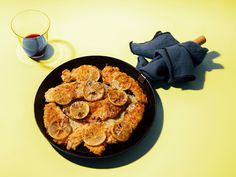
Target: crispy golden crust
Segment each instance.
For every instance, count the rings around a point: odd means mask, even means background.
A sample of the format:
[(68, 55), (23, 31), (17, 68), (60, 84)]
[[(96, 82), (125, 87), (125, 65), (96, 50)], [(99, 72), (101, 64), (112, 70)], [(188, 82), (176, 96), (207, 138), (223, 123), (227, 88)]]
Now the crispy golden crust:
[[(105, 151), (107, 144), (116, 144), (123, 141), (127, 141), (134, 129), (136, 129), (143, 116), (145, 105), (147, 102), (147, 98), (139, 84), (131, 77), (120, 71), (118, 67), (106, 66), (101, 72), (104, 88), (104, 94), (101, 100), (88, 101), (89, 109), (88, 115), (82, 119), (75, 120), (70, 114), (70, 105), (77, 101), (85, 101), (85, 88), (86, 83), (92, 80), (92, 82), (97, 82), (98, 77), (97, 68), (89, 65), (84, 65), (70, 71), (66, 70), (63, 71), (61, 77), (64, 83), (48, 90), (45, 94), (45, 98), (47, 102), (52, 102), (45, 105), (44, 112), (44, 123), (46, 128), (48, 127), (51, 121), (61, 118), (68, 118), (73, 131), (71, 133), (68, 137), (63, 140), (53, 140), (58, 144), (64, 144), (68, 150), (75, 150), (81, 144), (88, 148), (90, 152), (100, 156)], [(108, 94), (113, 89), (118, 89), (127, 96), (126, 102), (118, 104), (120, 96), (117, 98), (113, 95)], [(94, 124), (98, 124), (102, 127), (100, 135), (97, 133), (92, 132), (91, 134), (86, 133), (91, 129)], [(129, 89), (134, 95), (127, 94), (125, 90)], [(122, 125), (126, 125), (128, 124), (131, 130), (126, 133), (127, 127)], [(122, 135), (114, 134), (120, 131)], [(119, 122), (123, 122), (123, 124), (119, 126)], [(60, 107), (57, 104), (61, 105)]]
[(63, 81), (64, 82), (81, 81), (79, 82), (90, 81), (98, 81), (100, 77), (100, 71), (97, 67), (90, 65), (83, 65), (76, 68), (72, 69), (72, 71), (71, 71), (67, 69), (63, 70), (62, 73), (61, 77)]
[(117, 117), (121, 112), (124, 108), (122, 107), (113, 105), (108, 99), (105, 99), (100, 101), (94, 102), (93, 101), (90, 105), (92, 116), (94, 118), (100, 119), (104, 121), (104, 120), (109, 119), (113, 119)]
[(72, 70), (72, 74), (71, 75), (77, 79), (75, 80), (82, 81), (98, 81), (100, 77), (100, 71), (97, 67), (90, 65), (83, 65), (74, 70)]
[(125, 73), (117, 71), (115, 72), (113, 72), (111, 82), (109, 83), (113, 88), (123, 90), (128, 90), (130, 88), (131, 84), (130, 80), (130, 76), (129, 76)]
[(129, 122), (133, 129), (137, 129), (136, 128), (138, 124), (141, 120), (143, 116), (145, 105), (142, 103), (139, 102), (135, 103), (131, 103), (127, 109), (126, 110), (124, 117), (124, 121), (125, 121)]
[[(124, 87), (126, 87), (131, 90), (137, 99), (139, 101), (143, 103), (147, 103), (147, 98), (145, 94), (143, 92), (137, 81), (136, 81), (131, 77), (124, 73), (119, 71), (119, 68), (110, 66), (106, 66), (102, 71), (102, 78), (104, 82), (104, 83), (114, 85), (114, 78), (120, 75), (122, 75), (120, 83), (121, 85), (125, 85)], [(130, 86), (126, 86), (126, 84), (124, 83), (131, 83)], [(115, 87), (118, 87), (116, 86), (117, 84), (115, 80), (115, 82)]]
[(66, 118), (65, 114), (62, 111), (55, 103), (49, 103), (45, 105), (44, 110), (44, 122), (45, 128), (48, 128), (49, 124), (53, 121), (57, 120), (58, 119), (62, 119)]
[(101, 73), (103, 82), (106, 84), (110, 84), (112, 80), (114, 74), (119, 71), (119, 68), (118, 67), (106, 66), (105, 66)]
[(61, 77), (64, 82), (69, 82), (73, 80), (71, 77), (71, 72), (67, 69), (66, 69), (62, 71), (62, 73)]
[(47, 102), (55, 102), (61, 105), (65, 105), (69, 103), (76, 97), (76, 94), (75, 89), (77, 88), (77, 84), (76, 82), (73, 82), (69, 83), (64, 83), (57, 86), (53, 88), (50, 88), (45, 94), (46, 103)]
[(121, 106), (125, 105), (128, 100), (128, 96), (124, 91), (115, 89), (110, 90), (107, 94), (108, 98), (108, 99), (113, 105), (117, 106)]
[(84, 94), (83, 92), (85, 84), (87, 83), (83, 82), (76, 82), (75, 97), (75, 99), (78, 99), (83, 98)]
[[(44, 110), (44, 125), (47, 130), (48, 130), (48, 128), (51, 123), (56, 120), (63, 119), (68, 119), (68, 118), (62, 111), (55, 103), (49, 103), (45, 105)], [(67, 144), (67, 138), (66, 138), (62, 140), (58, 140), (54, 139), (52, 140), (58, 144)]]
[[(85, 132), (90, 129), (93, 128), (94, 124), (89, 124), (91, 125), (85, 124), (83, 125), (82, 125), (76, 129), (75, 130), (68, 138), (67, 140), (67, 144), (66, 148), (69, 150), (71, 149), (75, 150), (79, 145), (85, 141)], [(102, 142), (104, 143), (94, 146), (89, 145), (85, 143), (84, 142), (84, 146), (88, 148), (90, 151), (91, 152), (98, 155), (102, 155), (102, 153), (105, 149), (107, 143), (106, 142)], [(105, 132), (105, 129), (104, 130)]]
[(53, 139), (54, 142), (61, 145), (66, 145), (67, 143), (67, 138), (63, 139), (65, 140), (59, 140)]
[(105, 91), (104, 84), (100, 82), (94, 81), (87, 81), (85, 85), (83, 91), (84, 98), (88, 101), (96, 101), (102, 99), (104, 95)]
[(109, 126), (106, 132), (107, 140), (106, 139), (107, 144), (117, 144), (119, 142), (112, 134), (111, 132), (112, 126), (115, 124), (111, 124), (113, 125)]
[(87, 147), (90, 151), (91, 152), (99, 156), (103, 155), (102, 154), (105, 150), (107, 143), (104, 142), (103, 144), (97, 146), (93, 146), (87, 145), (85, 142), (84, 146)]
[(138, 101), (146, 104), (147, 102), (147, 98), (145, 94), (143, 92), (137, 81), (136, 81), (132, 78), (130, 78), (131, 85), (130, 89), (133, 93)]
[(69, 135), (66, 148), (68, 149), (66, 150), (74, 149), (72, 150), (76, 150), (77, 146), (79, 146), (83, 141), (84, 128), (86, 128), (86, 125), (79, 127), (76, 129), (74, 131), (71, 135)]

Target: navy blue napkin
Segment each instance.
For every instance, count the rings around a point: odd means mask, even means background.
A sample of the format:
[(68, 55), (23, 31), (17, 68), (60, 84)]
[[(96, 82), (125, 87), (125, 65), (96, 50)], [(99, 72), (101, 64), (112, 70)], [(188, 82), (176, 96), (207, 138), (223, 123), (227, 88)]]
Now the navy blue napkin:
[[(136, 68), (144, 74), (149, 80), (154, 81), (159, 81), (168, 80), (169, 83), (177, 83), (191, 81), (195, 79), (194, 72), (194, 68), (202, 62), (208, 51), (208, 49), (204, 48), (197, 44), (191, 41), (180, 43), (168, 32), (163, 33), (160, 31), (155, 34), (152, 40), (142, 43), (136, 43), (130, 42), (130, 48), (133, 54), (138, 55), (138, 63)], [(153, 59), (149, 63), (145, 58)]]

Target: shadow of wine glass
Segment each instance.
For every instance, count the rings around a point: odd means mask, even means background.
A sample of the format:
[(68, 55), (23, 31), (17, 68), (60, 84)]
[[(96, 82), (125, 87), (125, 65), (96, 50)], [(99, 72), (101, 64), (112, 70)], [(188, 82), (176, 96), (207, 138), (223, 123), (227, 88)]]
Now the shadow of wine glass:
[(53, 46), (49, 43), (47, 46), (44, 56), (41, 57), (34, 61), (43, 60), (47, 60), (51, 58), (54, 54), (55, 51), (54, 50)]
[(152, 83), (152, 84), (155, 89), (162, 88), (166, 90), (170, 88), (171, 86), (176, 88), (180, 88), (183, 90), (200, 90), (204, 88), (205, 78), (206, 72), (209, 72), (216, 69), (224, 69), (224, 66), (218, 63), (215, 63), (214, 60), (221, 55), (216, 51), (212, 51), (208, 53), (203, 61), (200, 65), (196, 67), (194, 71), (194, 76), (195, 74), (196, 78), (194, 81), (192, 81), (185, 83), (172, 84), (168, 84), (167, 81), (164, 81)]
[(53, 39), (55, 40), (50, 40), (49, 43), (46, 53), (44, 56), (45, 57), (40, 58), (39, 63), (43, 66), (50, 69), (52, 68), (52, 69), (58, 66), (64, 62), (76, 57), (76, 53), (75, 49), (73, 45), (67, 41), (58, 39)]
[(17, 55), (19, 60), (25, 64), (31, 65), (35, 65), (39, 64), (43, 67), (50, 69), (53, 69), (58, 66), (64, 62), (76, 57), (76, 51), (73, 45), (67, 41), (66, 40), (56, 39), (52, 39), (54, 40), (50, 40), (46, 50), (44, 56), (36, 60), (29, 58), (23, 50), (21, 46), (18, 46), (16, 50)]
[(70, 156), (55, 148), (54, 149), (61, 155), (66, 159), (76, 164), (92, 168), (97, 168), (101, 169), (114, 168), (126, 165), (135, 161), (145, 155), (156, 143), (161, 133), (163, 125), (163, 118), (164, 114), (163, 111), (163, 107), (160, 98), (157, 93), (155, 93), (156, 101), (156, 114), (152, 125), (147, 133), (143, 139), (133, 146), (127, 150), (114, 156), (106, 158), (92, 159), (81, 159), (77, 157)]

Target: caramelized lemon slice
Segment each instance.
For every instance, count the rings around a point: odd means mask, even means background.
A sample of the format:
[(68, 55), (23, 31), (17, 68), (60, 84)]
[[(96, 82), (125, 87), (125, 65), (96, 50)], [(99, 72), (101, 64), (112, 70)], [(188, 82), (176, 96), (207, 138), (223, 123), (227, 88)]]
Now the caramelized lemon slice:
[(68, 119), (57, 119), (53, 121), (52, 121), (49, 126), (48, 129), (48, 134), (53, 138), (57, 140), (62, 140), (66, 138), (72, 131), (72, 128), (69, 123)]
[(72, 78), (74, 78), (78, 81), (98, 81), (100, 77), (100, 71), (97, 67), (90, 65), (83, 65), (77, 68), (72, 70)]
[(128, 100), (128, 96), (127, 95), (124, 91), (120, 90), (112, 89), (114, 90), (109, 90), (108, 93), (108, 99), (113, 105), (120, 106), (124, 105), (127, 101)]
[(124, 142), (128, 140), (132, 132), (132, 128), (130, 124), (128, 122), (122, 121), (120, 122), (118, 122), (114, 124), (111, 130), (112, 135), (118, 140), (122, 142)]
[(88, 101), (96, 101), (100, 99), (104, 96), (105, 88), (104, 90), (104, 85), (102, 83), (94, 81), (88, 81), (85, 86), (84, 89), (84, 98)]
[(83, 101), (78, 101), (74, 102), (74, 103), (70, 105), (70, 116), (75, 119), (82, 119), (86, 117), (88, 115), (89, 111), (89, 104), (87, 102)]
[(130, 88), (131, 84), (131, 82), (129, 80), (129, 76), (127, 74), (119, 72), (115, 73), (112, 80), (110, 84), (113, 88), (124, 90), (126, 90)]
[(86, 129), (85, 130), (84, 138), (83, 139), (86, 144), (92, 146), (97, 146), (103, 143), (106, 139), (106, 134), (104, 129), (103, 129), (101, 125), (92, 125)]

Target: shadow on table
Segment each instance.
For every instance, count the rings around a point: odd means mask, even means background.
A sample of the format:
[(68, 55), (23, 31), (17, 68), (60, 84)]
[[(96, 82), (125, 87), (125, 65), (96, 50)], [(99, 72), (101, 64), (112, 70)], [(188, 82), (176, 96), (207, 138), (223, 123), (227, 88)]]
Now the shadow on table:
[(55, 39), (54, 40), (50, 40), (47, 48), (46, 55), (45, 53), (44, 57), (40, 58), (40, 64), (45, 67), (51, 69), (53, 69), (64, 62), (69, 60), (70, 59), (75, 58), (76, 54), (76, 53), (75, 49), (73, 45), (67, 41), (63, 40)]
[(37, 64), (41, 65), (41, 66), (49, 69), (53, 69), (64, 62), (69, 60), (75, 58), (76, 54), (76, 51), (73, 45), (67, 41), (66, 40), (54, 39), (55, 40), (50, 40), (46, 50), (46, 52), (44, 56), (38, 59), (33, 59), (29, 58), (23, 50), (22, 47), (18, 47), (17, 50), (17, 54), (20, 61), (26, 64), (33, 65)]
[(54, 54), (55, 51), (52, 45), (49, 43), (47, 46), (45, 53), (45, 55), (37, 59), (34, 60), (36, 61), (43, 60), (47, 60), (51, 58)]
[(69, 156), (66, 154), (56, 149), (55, 150), (68, 160), (79, 165), (80, 165), (93, 168), (104, 168), (102, 169), (109, 168), (113, 168), (123, 166), (133, 162), (138, 159), (142, 157), (144, 155), (154, 146), (158, 139), (161, 133), (163, 125), (163, 109), (162, 104), (160, 98), (156, 92), (156, 104), (157, 102), (156, 109), (156, 114), (152, 126), (145, 137), (138, 143), (126, 151), (112, 157), (107, 158), (93, 159), (81, 159), (74, 157)]
[(168, 84), (166, 81), (153, 83), (152, 84), (155, 89), (162, 88), (168, 90), (171, 86), (176, 88), (180, 88), (183, 90), (199, 90), (203, 89), (205, 81), (205, 76), (207, 71), (211, 71), (215, 69), (224, 69), (223, 65), (214, 62), (213, 60), (221, 55), (219, 53), (215, 51), (212, 51), (208, 53), (203, 61), (199, 66), (195, 68), (194, 73), (195, 77), (196, 75), (196, 80), (185, 83), (177, 84)]

